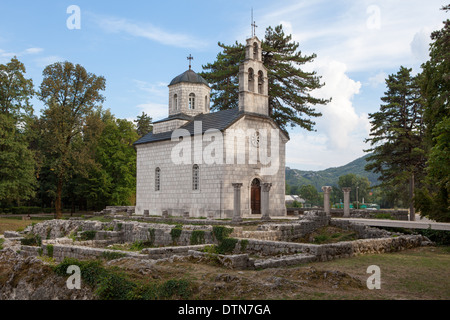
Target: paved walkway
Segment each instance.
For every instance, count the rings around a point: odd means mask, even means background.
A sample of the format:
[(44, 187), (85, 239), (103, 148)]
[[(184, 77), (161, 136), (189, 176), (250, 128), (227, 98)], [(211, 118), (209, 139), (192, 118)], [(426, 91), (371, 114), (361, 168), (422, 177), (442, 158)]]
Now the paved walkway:
[(435, 222), (427, 219), (422, 219), (416, 216), (416, 221), (389, 220), (385, 219), (374, 219), (352, 218), (332, 218), (337, 219), (347, 220), (355, 223), (359, 223), (370, 226), (379, 227), (395, 227), (413, 229), (426, 229), (430, 228), (434, 230), (450, 230), (450, 223)]

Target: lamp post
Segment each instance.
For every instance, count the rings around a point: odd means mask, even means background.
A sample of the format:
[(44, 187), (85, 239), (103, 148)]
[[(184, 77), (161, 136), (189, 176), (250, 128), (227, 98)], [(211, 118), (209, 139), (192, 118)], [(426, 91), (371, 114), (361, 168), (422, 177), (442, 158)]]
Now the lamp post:
[(357, 200), (356, 198), (357, 202), (357, 209), (359, 209), (359, 201), (358, 192), (359, 188), (357, 185), (356, 190), (356, 196)]

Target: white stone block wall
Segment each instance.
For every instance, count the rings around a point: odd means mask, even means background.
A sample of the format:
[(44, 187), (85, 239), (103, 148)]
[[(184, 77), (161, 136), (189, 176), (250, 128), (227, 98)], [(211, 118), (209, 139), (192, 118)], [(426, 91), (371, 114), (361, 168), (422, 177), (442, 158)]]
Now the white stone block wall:
[[(189, 83), (179, 83), (169, 87), (169, 115), (177, 114), (181, 112), (190, 116), (194, 116), (201, 113), (209, 113), (210, 99), (210, 89), (207, 85), (203, 84)], [(195, 109), (189, 109), (189, 94), (194, 92), (195, 96)], [(179, 108), (175, 109), (174, 102), (174, 97), (175, 93), (177, 95), (178, 103), (178, 107)], [(206, 106), (205, 103), (205, 96), (206, 98)]]
[(153, 133), (156, 134), (169, 131), (172, 131), (180, 127), (188, 122), (189, 121), (185, 120), (175, 119), (176, 120), (171, 120), (153, 124)]
[[(172, 149), (180, 142), (164, 141), (147, 144), (137, 145), (137, 183), (136, 214), (142, 215), (145, 210), (149, 210), (150, 215), (161, 215), (163, 210), (167, 210), (171, 215), (181, 216), (187, 210), (191, 217), (206, 217), (212, 214), (216, 218), (231, 218), (234, 206), (234, 190), (231, 183), (239, 182), (244, 184), (241, 190), (241, 206), (243, 217), (251, 216), (250, 195), (251, 182), (255, 178), (260, 179), (261, 183), (267, 182), (273, 184), (269, 194), (269, 216), (285, 216), (286, 212), (284, 196), (285, 192), (285, 146), (286, 138), (280, 133), (279, 144), (279, 167), (275, 174), (266, 176), (261, 175), (262, 164), (249, 164), (249, 158), (246, 152), (243, 164), (238, 164), (236, 158), (234, 163), (227, 164), (226, 145), (224, 147), (223, 159), (222, 164), (206, 164), (204, 159), (195, 160), (194, 140), (191, 136), (191, 156), (192, 162), (188, 164), (175, 164), (171, 156)], [(270, 121), (255, 117), (246, 116), (235, 123), (228, 129), (242, 129), (245, 133), (249, 129), (271, 129), (275, 127)], [(192, 168), (195, 163), (199, 163), (200, 181), (200, 190), (192, 190)], [(234, 149), (238, 154), (250, 149), (251, 143), (248, 137), (237, 141)], [(155, 170), (158, 166), (160, 169), (161, 191), (155, 191)], [(205, 139), (202, 143), (202, 151), (211, 144), (211, 140)], [(223, 141), (226, 141), (226, 133)]]

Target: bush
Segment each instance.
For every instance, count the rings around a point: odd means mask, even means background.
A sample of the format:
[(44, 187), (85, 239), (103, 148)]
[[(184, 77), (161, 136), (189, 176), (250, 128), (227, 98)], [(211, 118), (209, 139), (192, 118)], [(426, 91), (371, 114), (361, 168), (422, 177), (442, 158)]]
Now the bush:
[(162, 298), (166, 299), (171, 298), (175, 296), (182, 299), (187, 299), (191, 296), (192, 292), (189, 282), (186, 280), (168, 280), (160, 286), (159, 291), (159, 296)]
[(80, 235), (80, 239), (83, 241), (90, 240), (94, 240), (96, 235), (97, 231), (93, 230), (88, 230), (90, 231), (83, 231)]
[(0, 250), (3, 250), (3, 247), (2, 247), (4, 240), (3, 238), (0, 238)]
[(126, 254), (121, 252), (108, 251), (104, 251), (103, 253), (102, 251), (102, 258), (103, 258), (107, 260), (113, 260), (121, 258), (126, 256)]
[(384, 219), (395, 220), (390, 213), (378, 213), (374, 215), (374, 218), (377, 219)]
[(47, 250), (47, 256), (51, 258), (53, 258), (54, 246), (50, 244), (49, 244), (46, 246)]
[(66, 277), (68, 267), (72, 265), (77, 265), (80, 269), (82, 278), (84, 282), (94, 288), (96, 296), (101, 300), (143, 300), (166, 299), (174, 297), (184, 299), (188, 299), (192, 293), (191, 284), (186, 280), (169, 280), (159, 286), (153, 283), (145, 284), (134, 282), (123, 272), (116, 269), (108, 269), (104, 268), (99, 260), (93, 261), (81, 261), (71, 258), (65, 258), (61, 263), (53, 267), (54, 272), (59, 275)]
[(235, 248), (238, 241), (237, 239), (233, 238), (224, 238), (216, 248), (217, 253), (222, 254), (227, 254), (232, 253)]
[(39, 235), (29, 234), (26, 237), (20, 240), (22, 245), (33, 246), (41, 246), (42, 242), (42, 240), (40, 236)]
[(442, 245), (446, 246), (450, 245), (450, 231), (444, 230), (420, 229), (422, 230), (419, 230), (419, 233), (425, 236), (438, 245)]
[(216, 240), (220, 243), (223, 239), (227, 238), (233, 231), (233, 228), (229, 228), (222, 226), (213, 226), (213, 235)]
[(181, 235), (182, 231), (182, 226), (181, 226), (178, 225), (171, 229), (171, 230), (170, 234), (174, 245), (176, 244), (178, 239)]
[(202, 230), (194, 230), (191, 235), (190, 242), (191, 245), (205, 244), (205, 232)]

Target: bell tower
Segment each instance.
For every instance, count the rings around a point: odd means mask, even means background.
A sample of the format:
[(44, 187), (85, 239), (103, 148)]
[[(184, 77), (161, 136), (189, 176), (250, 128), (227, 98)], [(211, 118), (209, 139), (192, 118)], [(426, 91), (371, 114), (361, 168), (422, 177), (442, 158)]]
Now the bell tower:
[(239, 70), (239, 110), (241, 111), (268, 115), (268, 85), (267, 70), (262, 61), (262, 56), (261, 41), (255, 36), (254, 36), (246, 40), (245, 55), (245, 59), (241, 64)]

